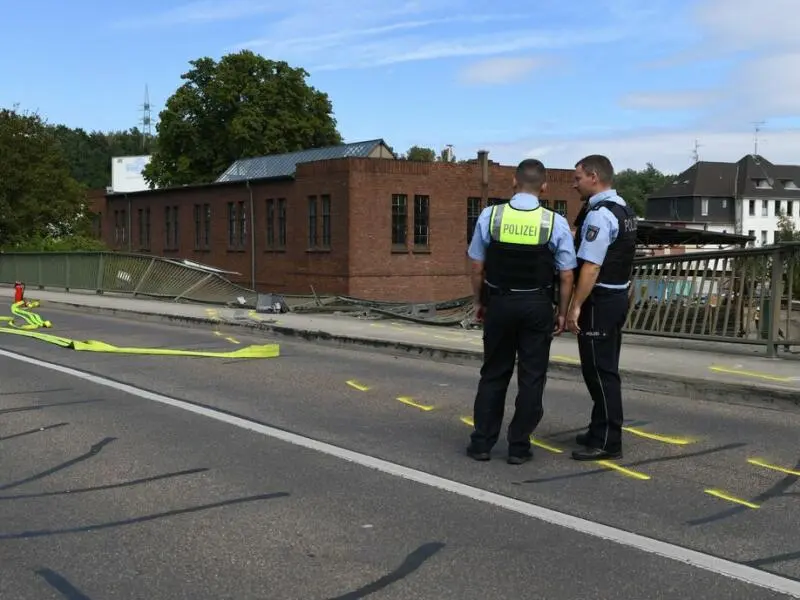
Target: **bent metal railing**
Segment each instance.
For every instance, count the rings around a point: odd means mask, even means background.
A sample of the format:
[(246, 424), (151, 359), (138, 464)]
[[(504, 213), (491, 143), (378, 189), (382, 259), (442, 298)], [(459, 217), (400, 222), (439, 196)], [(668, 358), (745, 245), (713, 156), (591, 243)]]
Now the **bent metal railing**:
[(11, 284), (20, 280), (29, 288), (59, 288), (67, 290), (93, 291), (97, 293), (121, 294), (159, 299), (223, 305), (236, 305), (252, 308), (256, 306), (257, 296), (256, 292), (232, 283), (223, 276), (224, 272), (207, 266), (189, 262), (145, 255), (110, 252), (21, 252), (17, 253), (0, 253), (0, 283)]
[(781, 347), (788, 349), (800, 341), (800, 242), (789, 242), (761, 248), (715, 251), (642, 258), (636, 261), (633, 276), (632, 301), (625, 328), (626, 333), (761, 345), (766, 346), (768, 356), (774, 356)]

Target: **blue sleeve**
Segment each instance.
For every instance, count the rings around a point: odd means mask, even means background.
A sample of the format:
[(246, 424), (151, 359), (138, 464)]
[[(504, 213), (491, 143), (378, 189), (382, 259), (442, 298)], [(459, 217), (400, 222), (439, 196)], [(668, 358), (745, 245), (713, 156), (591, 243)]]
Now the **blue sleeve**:
[(571, 270), (577, 267), (577, 261), (573, 237), (566, 219), (561, 214), (556, 214), (554, 219), (553, 230), (549, 245), (551, 250), (554, 254), (556, 267), (559, 271)]
[(590, 210), (583, 225), (581, 233), (581, 242), (577, 254), (577, 258), (602, 266), (609, 245), (616, 239), (618, 231), (616, 220), (607, 208), (601, 208), (597, 210)]
[(485, 207), (479, 216), (468, 250), (468, 254), (471, 259), (477, 261), (485, 261), (486, 251), (490, 241), (489, 231), (491, 215), (491, 207)]

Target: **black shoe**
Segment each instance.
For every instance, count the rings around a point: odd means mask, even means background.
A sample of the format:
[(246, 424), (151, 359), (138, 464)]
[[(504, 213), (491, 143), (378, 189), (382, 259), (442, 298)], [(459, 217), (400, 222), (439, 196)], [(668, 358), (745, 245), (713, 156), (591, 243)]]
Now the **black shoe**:
[(511, 465), (519, 465), (523, 464), (532, 460), (533, 456), (532, 452), (529, 451), (523, 454), (509, 454), (507, 458), (507, 463)]
[(613, 451), (609, 451), (596, 448), (586, 448), (582, 450), (576, 450), (572, 452), (572, 458), (579, 461), (591, 461), (615, 459), (622, 459), (622, 450)]
[(490, 457), (490, 452), (486, 451), (479, 451), (469, 446), (466, 451), (467, 455), (477, 461), (486, 461), (490, 460), (491, 456)]

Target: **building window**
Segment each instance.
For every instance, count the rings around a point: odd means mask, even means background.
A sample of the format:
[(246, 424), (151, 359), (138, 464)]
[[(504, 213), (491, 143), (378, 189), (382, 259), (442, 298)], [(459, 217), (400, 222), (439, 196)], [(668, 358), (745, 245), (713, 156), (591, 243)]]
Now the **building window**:
[(701, 198), (701, 216), (708, 216), (709, 212), (709, 199), (707, 198)]
[(755, 246), (756, 242), (755, 237), (756, 233), (755, 230), (749, 230), (748, 233), (748, 237), (750, 237), (754, 239), (750, 241), (748, 243), (749, 246)]
[(210, 204), (194, 204), (195, 235), (195, 250), (208, 249), (210, 246)]
[(242, 201), (237, 203), (227, 202), (228, 216), (228, 243), (229, 249), (236, 250), (244, 249), (247, 233), (247, 229), (245, 207), (245, 202)]
[(766, 230), (762, 230), (761, 233), (761, 245), (767, 245), (768, 243), (768, 239), (767, 237), (768, 233)]
[(550, 209), (551, 205), (549, 199), (541, 199), (540, 197), (539, 201), (541, 206), (546, 209)]
[(414, 200), (414, 247), (428, 247), (430, 234), (429, 222), (430, 200), (429, 196), (425, 195), (415, 195)]
[(392, 194), (392, 245), (405, 247), (407, 243), (407, 227), (408, 217), (407, 196), (404, 194)]
[(287, 223), (286, 202), (286, 198), (278, 198), (278, 246), (285, 249), (287, 237)]
[(178, 248), (178, 206), (165, 206), (165, 217), (164, 221), (165, 225), (165, 229), (164, 250), (174, 250)]
[(728, 208), (727, 207), (727, 199), (725, 198), (724, 197), (721, 201), (721, 207), (724, 209)]
[(474, 234), (475, 230), (481, 211), (481, 198), (475, 197), (469, 197), (467, 200), (467, 220), (466, 224), (467, 230), (467, 243), (470, 243)]
[(767, 217), (768, 215), (768, 201), (766, 200), (762, 200), (762, 212), (761, 216), (763, 217)]
[(791, 217), (793, 216), (793, 201), (789, 200), (788, 202), (787, 200), (787, 205), (786, 216)]
[(127, 225), (126, 220), (126, 210), (114, 210), (114, 221), (115, 225), (114, 238), (115, 244), (121, 245), (126, 242)]
[(271, 198), (266, 200), (266, 248), (272, 248), (275, 246), (275, 200)]
[(92, 229), (94, 237), (102, 240), (102, 213), (94, 213), (92, 216)]
[(331, 200), (330, 195), (322, 195), (321, 197), (322, 227), (322, 246), (325, 248), (330, 248), (332, 235), (331, 226)]
[(565, 217), (567, 216), (567, 202), (563, 200), (555, 200), (555, 212)]
[(308, 248), (311, 249), (317, 246), (317, 196), (308, 196)]
[(749, 215), (751, 216), (755, 216), (756, 214), (756, 204), (755, 200), (750, 200), (749, 203)]
[(138, 222), (139, 244), (139, 249), (149, 249), (151, 240), (150, 227), (151, 229), (151, 220), (150, 207), (138, 210)]

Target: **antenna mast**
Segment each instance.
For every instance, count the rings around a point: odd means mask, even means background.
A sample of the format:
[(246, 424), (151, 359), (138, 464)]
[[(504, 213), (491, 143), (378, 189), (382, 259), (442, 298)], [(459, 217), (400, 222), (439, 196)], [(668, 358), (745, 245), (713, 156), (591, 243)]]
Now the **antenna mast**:
[(146, 152), (148, 144), (152, 137), (151, 120), (151, 105), (149, 99), (149, 89), (146, 83), (145, 88), (144, 102), (141, 107), (142, 111), (142, 117), (140, 121), (142, 128), (142, 150)]
[(754, 126), (754, 156), (758, 156), (758, 151), (759, 135), (761, 128), (766, 122), (762, 120), (760, 121), (756, 121), (752, 123)]
[(698, 163), (700, 159), (699, 154), (699, 148), (703, 145), (699, 144), (699, 143), (697, 139), (695, 139), (694, 146), (692, 154), (692, 156), (694, 163)]

